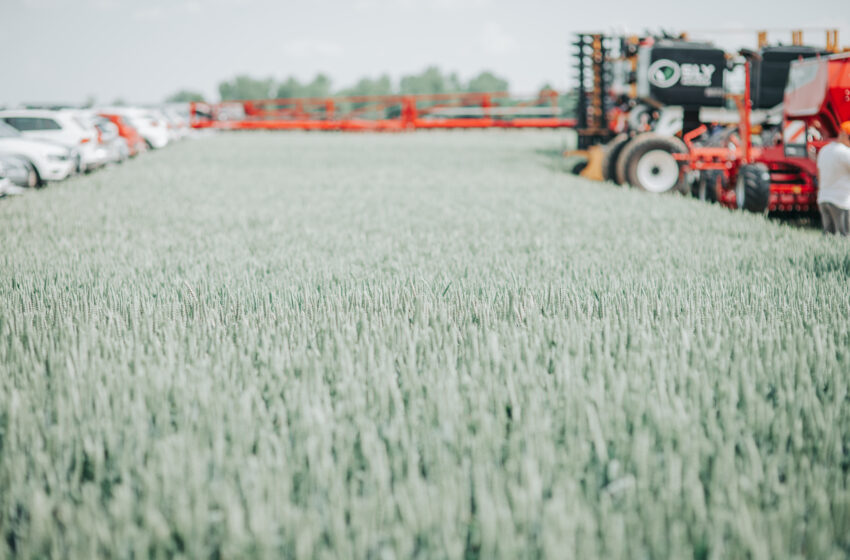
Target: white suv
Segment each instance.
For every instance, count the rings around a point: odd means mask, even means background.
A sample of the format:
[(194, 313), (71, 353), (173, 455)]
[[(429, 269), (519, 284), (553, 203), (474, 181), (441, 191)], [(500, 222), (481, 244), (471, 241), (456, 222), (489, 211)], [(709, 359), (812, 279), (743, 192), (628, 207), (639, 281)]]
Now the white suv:
[(73, 110), (46, 110), (24, 109), (0, 111), (0, 121), (5, 123), (20, 131), (24, 137), (51, 141), (61, 144), (75, 151), (78, 156), (78, 171), (87, 171), (106, 164), (104, 152), (99, 145), (99, 136), (96, 127), (89, 121)]
[(37, 174), (37, 183), (42, 184), (47, 181), (61, 181), (76, 171), (76, 157), (73, 151), (59, 144), (47, 141), (25, 138), (19, 131), (0, 121), (0, 154), (16, 156), (23, 158), (33, 167)]

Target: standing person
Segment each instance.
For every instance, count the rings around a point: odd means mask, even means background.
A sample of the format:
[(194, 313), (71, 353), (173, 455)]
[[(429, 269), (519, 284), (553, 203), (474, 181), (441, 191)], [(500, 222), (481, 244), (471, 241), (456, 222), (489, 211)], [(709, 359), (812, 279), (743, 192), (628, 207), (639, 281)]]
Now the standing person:
[(824, 234), (838, 234), (842, 236), (850, 236), (850, 121), (842, 122), (836, 141), (824, 146), (820, 151), (817, 158), (818, 178), (818, 195), (817, 199), (822, 219)]

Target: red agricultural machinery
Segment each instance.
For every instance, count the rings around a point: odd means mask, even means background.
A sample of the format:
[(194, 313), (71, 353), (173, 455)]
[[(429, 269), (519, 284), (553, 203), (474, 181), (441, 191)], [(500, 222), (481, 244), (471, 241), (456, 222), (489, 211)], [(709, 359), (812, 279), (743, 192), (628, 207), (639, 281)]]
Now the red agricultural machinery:
[(521, 100), (512, 98), (505, 92), (481, 93), (452, 93), (428, 95), (394, 95), (228, 101), (214, 104), (194, 103), (190, 105), (191, 127), (196, 128), (209, 128), (233, 130), (322, 130), (345, 131), (399, 131), (417, 129), (536, 128), (559, 128), (575, 126), (576, 120), (563, 117), (558, 93), (552, 90), (543, 90), (537, 97)]
[(685, 36), (608, 37), (601, 35), (579, 35), (577, 57), (579, 104), (578, 151), (565, 154), (574, 158), (573, 171), (589, 178), (607, 180), (655, 193), (681, 192), (729, 206), (756, 211), (808, 212), (816, 209), (816, 152), (836, 134), (838, 122), (847, 118), (847, 102), (839, 93), (848, 92), (846, 55), (839, 55), (837, 30), (827, 30), (826, 48), (802, 45), (802, 31), (793, 32), (793, 45), (768, 46), (766, 33), (759, 33), (759, 51), (730, 55), (709, 43), (690, 40)]
[(753, 61), (750, 56), (746, 62), (747, 76), (745, 94), (736, 99), (740, 113), (738, 128), (717, 133), (720, 141), (700, 145), (696, 142), (708, 132), (704, 124), (683, 136), (686, 151), (672, 155), (681, 165), (680, 173), (698, 172), (702, 189), (706, 189), (709, 198), (714, 198), (723, 205), (755, 212), (780, 211), (811, 212), (817, 210), (817, 179), (816, 156), (819, 149), (838, 135), (841, 123), (850, 119), (850, 53), (795, 61), (791, 63), (784, 98), (782, 124), (775, 129), (764, 129), (757, 138), (759, 145), (754, 145), (751, 124), (752, 97), (750, 87), (750, 77)]

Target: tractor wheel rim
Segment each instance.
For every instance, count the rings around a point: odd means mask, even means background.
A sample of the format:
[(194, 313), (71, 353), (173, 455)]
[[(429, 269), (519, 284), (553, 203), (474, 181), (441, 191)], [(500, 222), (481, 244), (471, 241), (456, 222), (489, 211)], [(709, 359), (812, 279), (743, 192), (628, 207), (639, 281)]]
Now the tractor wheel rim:
[(637, 179), (644, 190), (654, 193), (662, 193), (673, 189), (679, 180), (679, 166), (671, 153), (660, 149), (649, 151), (640, 158), (636, 167)]

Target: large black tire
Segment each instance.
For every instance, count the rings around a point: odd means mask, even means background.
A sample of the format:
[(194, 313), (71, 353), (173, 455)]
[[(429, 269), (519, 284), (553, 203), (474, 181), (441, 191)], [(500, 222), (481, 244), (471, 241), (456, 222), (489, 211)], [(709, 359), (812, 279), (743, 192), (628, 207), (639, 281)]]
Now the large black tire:
[(717, 193), (719, 187), (726, 188), (726, 176), (721, 170), (705, 170), (700, 173), (700, 178), (692, 185), (692, 195), (698, 199), (706, 202), (713, 203), (717, 201)]
[(671, 192), (685, 192), (686, 182), (678, 161), (673, 158), (673, 154), (687, 154), (687, 147), (680, 139), (670, 136), (663, 136), (650, 132), (636, 136), (624, 147), (617, 163), (617, 179), (648, 192), (659, 194)]
[(619, 183), (616, 178), (616, 165), (624, 147), (629, 142), (630, 138), (627, 134), (623, 133), (615, 137), (607, 144), (602, 163), (602, 169), (603, 179), (607, 181), (611, 181)]
[(738, 208), (756, 213), (766, 213), (769, 207), (770, 191), (770, 174), (766, 165), (762, 163), (745, 164), (739, 168), (735, 187), (736, 191), (736, 203)]
[(623, 155), (628, 152), (628, 148), (633, 141), (638, 137), (633, 135), (622, 147), (618, 156), (614, 162), (614, 174), (613, 181), (620, 185), (624, 185), (628, 183), (626, 175), (626, 164)]
[[(716, 202), (718, 199), (719, 189), (729, 189), (729, 179), (727, 174), (720, 170), (707, 170), (701, 172), (699, 180), (693, 185), (692, 193), (694, 197), (707, 202)], [(708, 135), (702, 145), (709, 147), (723, 147), (729, 145), (733, 136), (737, 136), (737, 127), (730, 126), (723, 129), (714, 131)]]

